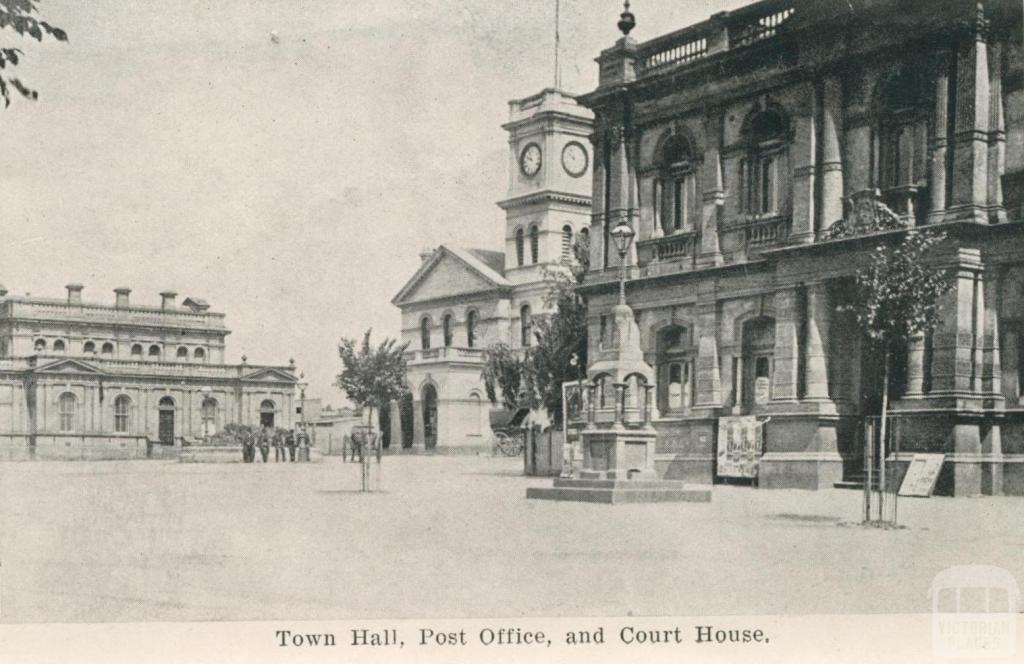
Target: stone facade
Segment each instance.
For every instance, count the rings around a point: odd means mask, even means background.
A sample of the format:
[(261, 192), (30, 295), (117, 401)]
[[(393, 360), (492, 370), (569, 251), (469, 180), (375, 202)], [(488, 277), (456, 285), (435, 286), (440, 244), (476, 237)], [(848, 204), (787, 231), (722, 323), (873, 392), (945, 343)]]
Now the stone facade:
[(82, 301), (82, 285), (70, 284), (66, 300), (12, 296), (0, 287), (0, 459), (41, 459), (136, 458), (175, 453), (184, 443), (198, 442), (230, 423), (292, 427), (294, 417), (295, 366), (264, 366), (224, 364), (225, 337), (230, 333), (224, 324), (224, 314), (212, 312), (204, 301), (190, 297), (178, 306), (175, 292), (164, 292), (160, 307), (130, 304), (128, 288), (116, 288), (113, 306)]
[(936, 451), (948, 454), (938, 490), (960, 494), (1024, 494), (1024, 308), (1024, 217), (1024, 80), (1020, 2), (998, 0), (858, 1), (764, 0), (641, 44), (626, 36), (599, 56), (600, 86), (579, 100), (595, 112), (591, 268), (584, 288), (590, 302), (590, 348), (606, 345), (620, 262), (607, 233), (623, 219), (638, 232), (628, 262), (627, 300), (637, 316), (646, 361), (655, 368), (659, 470), (663, 476), (707, 483), (715, 478), (714, 446), (719, 416), (738, 414), (768, 417), (759, 486), (824, 489), (861, 469), (863, 419), (880, 412), (879, 358), (862, 343), (847, 313), (839, 313), (853, 276), (876, 245), (897, 240), (902, 230), (836, 240), (829, 231), (838, 221), (853, 227), (866, 208), (906, 226), (943, 225), (949, 237), (938, 261), (958, 273), (938, 330), (907, 349), (894, 402), (903, 452)]
[(531, 320), (547, 313), (545, 270), (564, 268), (581, 233), (590, 233), (591, 114), (566, 93), (548, 88), (536, 95), (510, 102), (510, 120), (503, 126), (509, 134), (509, 193), (499, 204), (506, 212), (505, 253), (443, 245), (423, 253), (421, 266), (392, 302), (402, 313), (402, 341), (410, 343), (407, 353), (409, 398), (402, 404), (394, 404), (386, 419), (389, 445), (399, 440), (404, 447), (453, 452), (490, 450), (489, 404), (482, 381), (483, 349), (500, 342), (520, 351), (531, 339)]

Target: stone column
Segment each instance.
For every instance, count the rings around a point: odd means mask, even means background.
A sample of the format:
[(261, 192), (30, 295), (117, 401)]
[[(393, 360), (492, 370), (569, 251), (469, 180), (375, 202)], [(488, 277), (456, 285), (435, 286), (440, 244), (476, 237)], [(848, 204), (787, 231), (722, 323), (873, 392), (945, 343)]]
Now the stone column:
[(625, 393), (626, 383), (613, 383), (615, 395), (614, 396), (615, 401), (614, 406), (614, 427), (621, 427), (624, 423)]
[(990, 129), (990, 138), (988, 156), (988, 198), (990, 222), (1007, 222), (1007, 215), (1003, 203), (1002, 176), (1005, 172), (1006, 144), (1005, 116), (1002, 97), (1001, 62), (1001, 47), (993, 44), (990, 48), (992, 62), (996, 63), (991, 72), (991, 101), (989, 125)]
[(720, 152), (722, 133), (722, 113), (718, 109), (707, 115), (704, 120), (706, 143), (702, 173), (702, 207), (700, 231), (700, 246), (697, 258), (697, 267), (704, 267), (721, 265), (723, 261), (719, 240), (718, 225), (725, 200), (722, 167)]
[(842, 201), (844, 193), (843, 166), (841, 147), (841, 133), (843, 125), (842, 110), (842, 88), (840, 79), (835, 75), (829, 75), (824, 78), (821, 118), (822, 161), (820, 165), (821, 207), (819, 232), (827, 231), (835, 222), (843, 219), (843, 205)]
[(797, 397), (798, 344), (797, 315), (797, 295), (794, 288), (776, 292), (775, 297), (776, 320), (775, 329), (774, 368), (772, 394), (772, 401), (794, 401)]
[(958, 249), (955, 268), (956, 276), (954, 286), (943, 298), (941, 305), (940, 322), (933, 335), (932, 372), (932, 394), (969, 393), (973, 391), (975, 329), (972, 323), (975, 315), (975, 275), (981, 269), (980, 252), (975, 249)]
[(425, 424), (423, 418), (423, 402), (419, 400), (414, 400), (413, 405), (413, 446), (421, 449), (425, 448)]
[(941, 50), (935, 57), (935, 104), (933, 117), (934, 131), (934, 139), (931, 151), (932, 174), (930, 183), (931, 209), (929, 215), (929, 223), (938, 223), (943, 220), (947, 206), (948, 148), (948, 111), (949, 77), (951, 52)]
[(792, 219), (791, 240), (796, 243), (810, 243), (814, 242), (815, 195), (814, 176), (816, 169), (816, 129), (815, 125), (816, 109), (818, 104), (816, 88), (813, 84), (807, 84), (805, 91), (809, 97), (808, 108), (801, 109), (802, 114), (795, 118), (796, 134), (792, 152), (793, 180)]
[(596, 419), (596, 397), (597, 385), (590, 383), (586, 385), (587, 395), (587, 426), (590, 427), (594, 426)]
[(826, 401), (830, 399), (829, 380), (830, 359), (826, 342), (829, 337), (829, 329), (831, 313), (829, 293), (826, 284), (818, 283), (809, 287), (808, 292), (807, 332), (806, 349), (806, 399), (812, 401)]
[(595, 132), (591, 137), (592, 152), (594, 156), (593, 173), (591, 224), (589, 236), (590, 246), (590, 270), (599, 270), (605, 267), (603, 260), (604, 252), (604, 229), (606, 221), (606, 145), (599, 132)]
[(982, 378), (984, 359), (985, 314), (984, 295), (982, 276), (981, 272), (976, 272), (974, 276), (973, 289), (973, 304), (974, 308), (973, 317), (974, 326), (972, 332), (973, 337), (972, 360), (972, 391), (976, 394), (982, 393)]
[(956, 125), (954, 157), (952, 202), (947, 214), (947, 220), (988, 223), (988, 139), (990, 108), (990, 82), (986, 41), (987, 26), (984, 18), (979, 16), (969, 34), (961, 38), (958, 48), (957, 71)]
[(696, 393), (694, 401), (694, 408), (717, 408), (721, 406), (721, 386), (717, 338), (718, 330), (716, 307), (713, 303), (699, 306), (696, 312), (698, 340), (698, 353), (696, 361)]
[(994, 275), (990, 274), (985, 280), (983, 288), (985, 300), (985, 308), (983, 344), (984, 349), (982, 375), (982, 388), (985, 393), (999, 400), (1003, 400), (1000, 342), (998, 323), (999, 317), (999, 282)]
[(644, 383), (643, 386), (644, 389), (643, 422), (644, 427), (649, 427), (651, 423), (653, 402), (652, 404), (654, 385), (649, 383)]

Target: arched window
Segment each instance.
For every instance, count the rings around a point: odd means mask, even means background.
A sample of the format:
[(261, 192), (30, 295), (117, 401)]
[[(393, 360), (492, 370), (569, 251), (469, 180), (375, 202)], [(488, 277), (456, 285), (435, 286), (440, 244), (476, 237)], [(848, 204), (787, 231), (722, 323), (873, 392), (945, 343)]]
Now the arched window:
[(121, 394), (114, 400), (114, 418), (115, 432), (120, 433), (129, 433), (129, 418), (131, 402), (129, 396)]
[(659, 225), (665, 234), (671, 234), (693, 230), (698, 195), (696, 181), (696, 161), (693, 147), (685, 137), (675, 134), (666, 139), (660, 149), (658, 157), (658, 174), (654, 183), (654, 201), (655, 223)]
[(206, 355), (204, 348), (196, 348), (194, 352), (194, 358), (198, 361), (205, 361)]
[(160, 354), (160, 347), (154, 344), (150, 346), (148, 351), (148, 355), (151, 359), (155, 358), (159, 358)]
[(517, 266), (524, 266), (524, 233), (522, 228), (516, 229), (515, 238), (515, 245), (517, 261)]
[(521, 334), (521, 344), (523, 347), (527, 347), (531, 345), (532, 327), (531, 310), (529, 305), (527, 303), (521, 307), (520, 312)]
[(183, 346), (177, 349), (176, 355), (178, 359), (187, 360), (189, 356), (188, 348)]
[(429, 317), (424, 317), (420, 322), (421, 347), (424, 351), (430, 349), (431, 345), (431, 325)]
[(740, 160), (741, 211), (751, 216), (778, 216), (788, 213), (789, 199), (788, 157), (789, 121), (777, 110), (769, 109), (757, 112), (747, 118), (741, 131), (745, 149), (744, 157)]
[(530, 228), (530, 247), (531, 263), (534, 264), (538, 263), (539, 257), (539, 229), (537, 225), (532, 225)]
[(467, 347), (470, 348), (474, 348), (476, 343), (477, 326), (478, 318), (478, 314), (476, 310), (470, 310), (467, 312), (466, 323)]
[(73, 432), (75, 429), (77, 400), (74, 394), (65, 391), (59, 398), (59, 428), (60, 432), (65, 433)]
[(101, 350), (102, 355), (108, 356), (114, 354), (114, 344), (110, 342), (105, 342), (102, 347)]
[(87, 354), (95, 354), (96, 350), (95, 342), (91, 341), (86, 341), (83, 346), (83, 352)]
[(142, 345), (138, 344), (134, 344), (131, 348), (130, 354), (134, 358), (141, 358), (143, 354), (143, 349)]
[(877, 187), (882, 190), (885, 202), (903, 218), (924, 223), (930, 201), (928, 176), (930, 119), (933, 114), (932, 87), (926, 75), (916, 69), (909, 68), (882, 81), (877, 88)]
[(216, 425), (218, 405), (217, 401), (211, 397), (208, 397), (203, 400), (201, 408), (202, 430), (204, 437), (213, 436), (216, 432)]
[(445, 314), (442, 321), (443, 333), (443, 341), (445, 347), (451, 347), (453, 340), (453, 318), (451, 314)]
[(64, 353), (66, 349), (65, 341), (59, 339), (54, 342), (53, 347), (53, 351), (56, 353)]
[(573, 258), (573, 230), (571, 225), (565, 225), (562, 229), (561, 257), (564, 262), (570, 262)]
[(174, 444), (175, 434), (175, 422), (176, 406), (173, 398), (169, 396), (165, 396), (160, 399), (158, 403), (158, 438), (162, 444), (169, 445)]
[(46, 351), (47, 347), (46, 341), (43, 339), (37, 339), (34, 343), (34, 349), (36, 353), (42, 353)]

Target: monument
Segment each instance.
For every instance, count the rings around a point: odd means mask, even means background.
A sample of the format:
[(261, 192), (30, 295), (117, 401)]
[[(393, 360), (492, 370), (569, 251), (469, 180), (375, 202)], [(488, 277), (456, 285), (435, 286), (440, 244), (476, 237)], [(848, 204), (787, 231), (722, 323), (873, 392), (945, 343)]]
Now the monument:
[(657, 433), (652, 424), (653, 392), (655, 381), (654, 371), (644, 360), (640, 344), (640, 332), (632, 310), (626, 302), (624, 288), (626, 255), (634, 233), (624, 220), (610, 233), (620, 255), (620, 301), (612, 310), (610, 337), (597, 345), (596, 359), (587, 369), (587, 424), (581, 433), (583, 452), (583, 466), (578, 477), (557, 477), (552, 487), (528, 488), (526, 498), (608, 503), (671, 502), (708, 502), (711, 498), (710, 488), (687, 488), (682, 481), (660, 479), (655, 468), (655, 457)]

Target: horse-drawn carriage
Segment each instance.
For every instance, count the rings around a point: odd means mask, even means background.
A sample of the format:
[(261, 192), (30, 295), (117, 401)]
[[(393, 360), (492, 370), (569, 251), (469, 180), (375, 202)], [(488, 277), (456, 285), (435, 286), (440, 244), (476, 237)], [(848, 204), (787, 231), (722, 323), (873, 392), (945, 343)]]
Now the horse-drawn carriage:
[(525, 433), (523, 426), (530, 412), (528, 408), (509, 409), (498, 408), (490, 410), (490, 426), (492, 433), (492, 445), (504, 455), (512, 457), (521, 455), (525, 447)]

